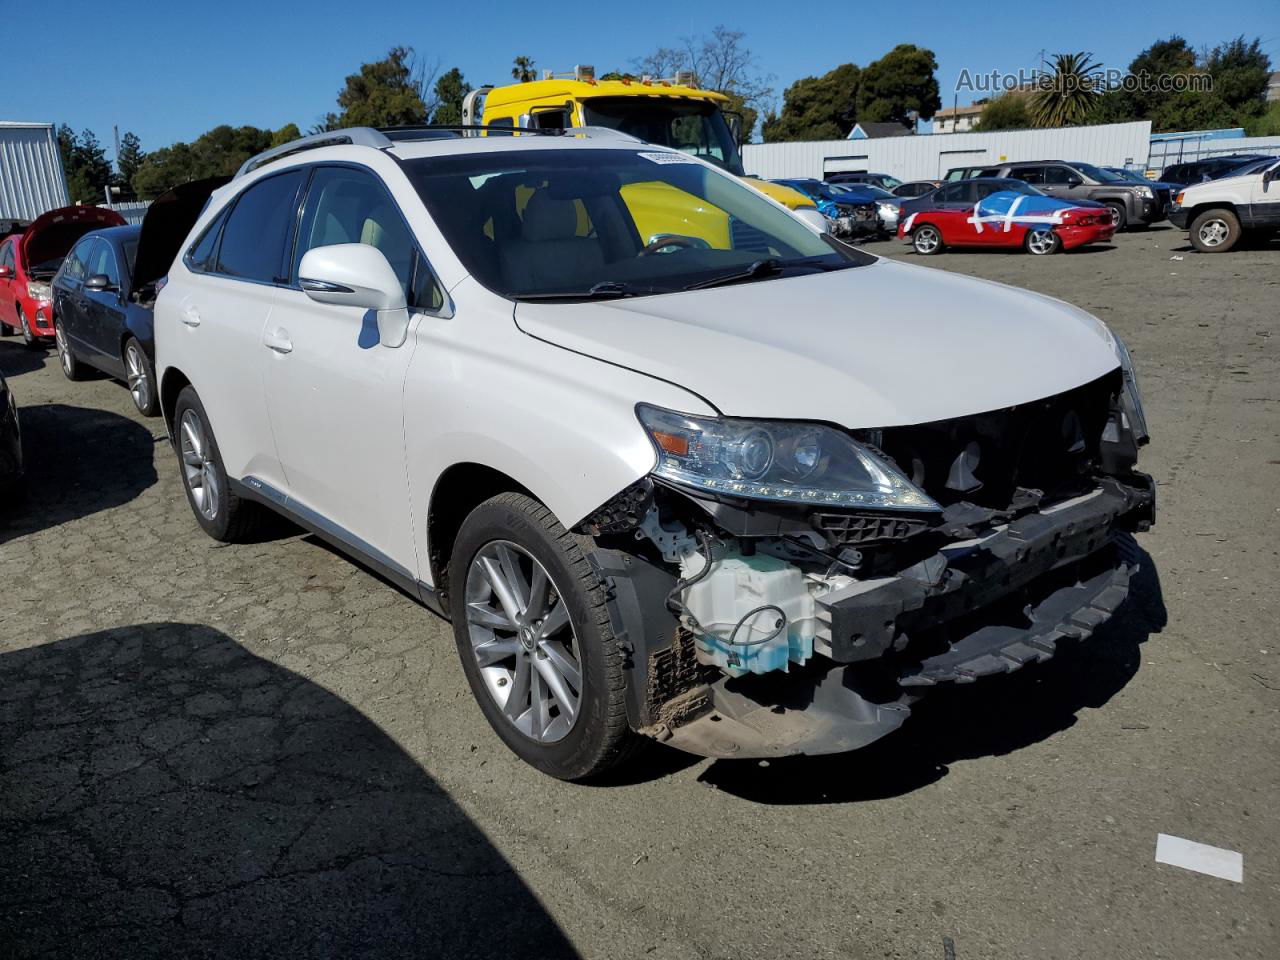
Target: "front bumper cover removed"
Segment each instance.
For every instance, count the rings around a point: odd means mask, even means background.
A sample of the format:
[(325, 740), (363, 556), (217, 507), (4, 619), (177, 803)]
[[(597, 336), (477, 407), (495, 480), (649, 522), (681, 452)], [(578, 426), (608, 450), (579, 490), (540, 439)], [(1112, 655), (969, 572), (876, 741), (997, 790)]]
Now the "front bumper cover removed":
[(686, 690), (652, 711), (652, 722), (641, 731), (689, 752), (713, 757), (765, 757), (842, 752), (862, 747), (900, 727), (926, 690), (945, 684), (963, 684), (1050, 659), (1064, 643), (1085, 640), (1116, 611), (1127, 595), (1130, 579), (1138, 569), (1138, 548), (1128, 530), (1145, 529), (1154, 517), (1154, 487), (1148, 477), (1136, 473), (1124, 483), (1109, 479), (1087, 497), (1018, 518), (990, 533), (952, 544), (898, 575), (859, 583), (822, 601), (830, 624), (830, 652), (789, 673), (715, 678)]

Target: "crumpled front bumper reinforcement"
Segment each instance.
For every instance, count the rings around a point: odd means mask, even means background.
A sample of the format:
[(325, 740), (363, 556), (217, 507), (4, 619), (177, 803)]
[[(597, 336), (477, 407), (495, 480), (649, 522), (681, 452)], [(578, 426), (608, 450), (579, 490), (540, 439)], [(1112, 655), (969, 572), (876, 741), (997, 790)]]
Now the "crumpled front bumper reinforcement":
[(1064, 642), (1084, 640), (1113, 614), (1127, 596), (1129, 581), (1138, 568), (1138, 547), (1126, 531), (1147, 525), (1154, 515), (1154, 487), (1139, 474), (1136, 486), (1106, 480), (1095, 494), (1057, 508), (1020, 517), (994, 533), (953, 545), (899, 576), (860, 584), (826, 601), (834, 630), (845, 630), (844, 642), (831, 644), (845, 657), (819, 658), (788, 673), (725, 677), (687, 691), (666, 707), (659, 722), (643, 732), (690, 752), (711, 757), (766, 757), (844, 752), (865, 746), (902, 726), (915, 702), (939, 684), (964, 683), (1050, 659)]

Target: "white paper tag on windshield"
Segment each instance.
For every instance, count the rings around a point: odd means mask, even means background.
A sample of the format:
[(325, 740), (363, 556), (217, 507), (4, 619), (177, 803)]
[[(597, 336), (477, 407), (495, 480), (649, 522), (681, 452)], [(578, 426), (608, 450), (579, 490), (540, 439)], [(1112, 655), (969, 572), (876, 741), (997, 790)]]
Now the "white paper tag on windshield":
[(665, 151), (663, 152), (641, 152), (638, 155), (655, 163), (662, 164), (692, 164), (697, 162), (686, 154), (672, 151)]

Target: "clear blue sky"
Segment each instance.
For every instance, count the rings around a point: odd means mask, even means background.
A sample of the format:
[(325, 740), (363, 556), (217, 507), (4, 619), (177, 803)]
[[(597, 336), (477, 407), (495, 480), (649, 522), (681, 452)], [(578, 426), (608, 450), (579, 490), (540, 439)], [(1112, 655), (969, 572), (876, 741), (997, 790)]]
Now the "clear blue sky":
[[(647, 3), (446, 3), (398, 0), (317, 0), (297, 5), (221, 0), (216, 4), (63, 1), (46, 7), (26, 0), (0, 0), (0, 19), (10, 40), (0, 120), (46, 121), (93, 129), (110, 151), (112, 125), (138, 133), (146, 150), (189, 139), (220, 123), (277, 128), (292, 121), (304, 130), (331, 109), (345, 76), (398, 43), (413, 46), (422, 57), (460, 68), (472, 84), (507, 81), (513, 56), (530, 54), (539, 68), (569, 69), (576, 63), (593, 63), (600, 72), (629, 65), (630, 59), (720, 24), (744, 31), (763, 73), (773, 74), (776, 93), (801, 76), (823, 73), (843, 61), (865, 65), (901, 42), (915, 43), (935, 51), (943, 103), (949, 107), (959, 72), (1033, 68), (1041, 52), (1090, 51), (1107, 66), (1124, 67), (1140, 49), (1177, 31), (1198, 48), (1241, 35), (1260, 37), (1280, 70), (1280, 3), (1275, 0), (1163, 0), (1156, 4), (1037, 3), (991, 16), (972, 4), (942, 3), (795, 6), (751, 0), (715, 3), (663, 0)], [(974, 98), (961, 92), (961, 105)]]

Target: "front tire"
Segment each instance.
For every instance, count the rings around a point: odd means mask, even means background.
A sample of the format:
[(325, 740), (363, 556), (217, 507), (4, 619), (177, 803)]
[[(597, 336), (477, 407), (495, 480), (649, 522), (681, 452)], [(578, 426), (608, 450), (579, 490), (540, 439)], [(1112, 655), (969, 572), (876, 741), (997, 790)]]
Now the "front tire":
[(1123, 231), (1127, 225), (1127, 212), (1123, 203), (1117, 202), (1109, 202), (1105, 204), (1109, 209), (1112, 222), (1116, 233)]
[(153, 365), (146, 355), (141, 345), (136, 338), (129, 337), (125, 344), (122, 355), (126, 372), (128, 388), (138, 410), (143, 416), (154, 417), (159, 412), (158, 393), (155, 387), (156, 378)]
[(55, 321), (55, 340), (60, 366), (65, 377), (71, 381), (79, 381), (84, 379), (86, 375), (86, 369), (75, 356), (67, 339), (61, 323)]
[(449, 572), (451, 617), (463, 669), (482, 712), (499, 737), (523, 760), (545, 773), (563, 780), (579, 780), (598, 775), (626, 758), (638, 739), (627, 723), (621, 651), (611, 629), (604, 586), (587, 560), (593, 541), (567, 532), (545, 506), (523, 494), (505, 493), (485, 501), (465, 519), (454, 546)]
[(1205, 253), (1221, 253), (1229, 251), (1239, 242), (1242, 232), (1238, 218), (1232, 211), (1225, 209), (1213, 209), (1200, 214), (1191, 223), (1189, 233), (1192, 244), (1197, 251)]
[(39, 345), (39, 340), (32, 331), (24, 309), (19, 307), (18, 312), (20, 327), (20, 331), (23, 339), (24, 345), (30, 349), (36, 349)]
[(199, 524), (210, 537), (221, 542), (243, 542), (251, 539), (258, 529), (265, 510), (258, 504), (242, 499), (232, 492), (219, 449), (200, 399), (192, 387), (186, 386), (178, 395), (173, 417), (175, 436), (174, 444), (188, 501)]
[(934, 255), (940, 252), (944, 246), (941, 234), (937, 227), (930, 224), (925, 224), (915, 229), (912, 234), (912, 243), (917, 254), (924, 256)]

